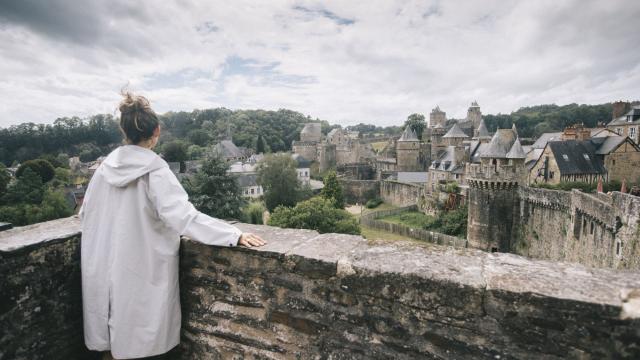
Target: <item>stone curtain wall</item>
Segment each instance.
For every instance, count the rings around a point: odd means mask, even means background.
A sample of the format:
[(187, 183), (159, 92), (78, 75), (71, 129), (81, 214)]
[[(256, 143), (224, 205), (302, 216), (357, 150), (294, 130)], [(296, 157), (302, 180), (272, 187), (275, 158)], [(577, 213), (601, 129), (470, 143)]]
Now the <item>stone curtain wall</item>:
[(381, 181), (380, 188), (380, 195), (384, 202), (396, 206), (406, 206), (419, 204), (424, 196), (423, 195), (424, 191), (422, 186), (415, 184), (405, 183), (394, 181)]
[(339, 181), (343, 188), (343, 193), (346, 201), (351, 204), (359, 203), (364, 204), (369, 200), (380, 196), (380, 181), (376, 180), (362, 180), (340, 179)]
[(377, 219), (384, 217), (397, 214), (408, 211), (418, 211), (418, 208), (415, 204), (410, 206), (397, 209), (375, 211), (361, 216), (360, 223), (371, 228), (382, 230), (395, 234), (413, 238), (431, 243), (442, 245), (451, 246), (459, 248), (465, 248), (467, 244), (467, 240), (465, 239), (419, 228), (413, 228), (406, 225), (387, 222)]
[[(345, 359), (414, 359), (418, 358), (481, 359), (640, 358), (640, 307), (636, 302), (640, 300), (640, 273), (585, 268), (578, 265), (531, 260), (510, 254), (492, 254), (469, 249), (455, 249), (401, 242), (369, 242), (358, 236), (316, 233), (312, 231), (239, 224), (243, 230), (258, 233), (270, 242), (260, 249), (218, 248), (187, 240), (182, 241), (180, 273), (183, 319), (181, 344), (170, 359), (297, 359), (322, 358)], [(86, 359), (91, 357), (83, 348), (78, 251), (79, 227), (76, 219), (70, 218), (0, 233), (3, 276), (0, 291), (0, 359)]]
[[(534, 258), (578, 262), (589, 266), (628, 269), (640, 269), (640, 198), (617, 192), (610, 194), (586, 194), (576, 190), (569, 192), (526, 187), (518, 188), (519, 203), (518, 214), (513, 223), (515, 242), (511, 250), (515, 253)], [(618, 255), (617, 246), (621, 247)]]
[(29, 226), (0, 232), (0, 360), (17, 359), (32, 360), (39, 359), (91, 359), (92, 355), (85, 349), (83, 335), (80, 266), (80, 242), (77, 219), (71, 218), (62, 220)]

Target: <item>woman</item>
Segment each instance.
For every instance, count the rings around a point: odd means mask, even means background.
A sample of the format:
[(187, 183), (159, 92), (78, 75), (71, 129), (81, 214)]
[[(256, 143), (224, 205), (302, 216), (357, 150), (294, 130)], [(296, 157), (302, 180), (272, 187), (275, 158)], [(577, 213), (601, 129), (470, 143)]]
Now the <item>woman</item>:
[(178, 253), (181, 234), (207, 244), (223, 246), (260, 246), (266, 243), (257, 236), (242, 232), (236, 227), (198, 212), (188, 200), (186, 193), (164, 160), (151, 150), (157, 143), (160, 133), (159, 121), (146, 98), (125, 93), (119, 109), (121, 113), (120, 126), (127, 144), (113, 151), (95, 172), (88, 187), (80, 213), (82, 224), (81, 260), (85, 343), (90, 350), (109, 351), (104, 357), (120, 359), (146, 357), (166, 353), (179, 343), (181, 318), (178, 279)]

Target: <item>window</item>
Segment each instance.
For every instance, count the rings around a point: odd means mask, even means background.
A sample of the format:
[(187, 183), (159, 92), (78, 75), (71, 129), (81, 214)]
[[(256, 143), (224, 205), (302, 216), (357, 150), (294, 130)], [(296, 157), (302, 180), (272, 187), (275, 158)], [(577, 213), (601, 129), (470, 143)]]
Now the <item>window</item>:
[(636, 140), (636, 135), (637, 135), (636, 131), (637, 131), (636, 127), (630, 127), (629, 130), (629, 138)]
[(256, 190), (252, 188), (251, 191), (252, 196), (253, 195), (255, 191)]
[(592, 220), (590, 228), (590, 234), (593, 235), (595, 226), (594, 222)]
[(589, 161), (590, 159), (589, 155), (585, 153), (583, 153), (583, 158), (584, 156), (585, 160)]
[(554, 177), (554, 172), (552, 171), (550, 171), (549, 176), (550, 179), (553, 179)]
[(623, 129), (621, 128), (616, 128), (616, 132), (618, 135), (622, 135), (623, 131)]
[(569, 161), (569, 158), (567, 154), (562, 154), (562, 156), (565, 161)]
[(615, 159), (612, 160), (612, 165), (615, 166)]

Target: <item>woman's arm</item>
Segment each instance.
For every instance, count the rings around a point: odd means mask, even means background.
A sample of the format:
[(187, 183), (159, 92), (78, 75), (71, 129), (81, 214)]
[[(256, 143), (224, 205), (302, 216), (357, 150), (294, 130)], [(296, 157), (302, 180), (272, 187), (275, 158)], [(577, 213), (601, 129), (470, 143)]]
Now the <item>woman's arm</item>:
[(238, 228), (223, 221), (214, 218), (200, 212), (189, 202), (187, 194), (175, 176), (168, 168), (165, 167), (149, 173), (149, 197), (162, 221), (170, 228), (180, 234), (206, 244), (223, 246), (250, 245), (256, 244), (255, 239), (249, 234), (243, 234)]

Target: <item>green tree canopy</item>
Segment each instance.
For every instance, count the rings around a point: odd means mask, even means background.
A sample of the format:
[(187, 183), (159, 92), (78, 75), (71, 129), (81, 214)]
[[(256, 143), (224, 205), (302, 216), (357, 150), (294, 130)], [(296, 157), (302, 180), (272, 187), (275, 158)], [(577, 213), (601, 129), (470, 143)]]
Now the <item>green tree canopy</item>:
[(165, 144), (162, 148), (162, 152), (164, 159), (168, 162), (182, 162), (188, 160), (188, 148), (187, 144), (183, 141), (179, 140), (175, 140)]
[(29, 160), (25, 162), (17, 169), (16, 173), (16, 177), (21, 177), (27, 168), (32, 170), (41, 177), (43, 184), (53, 179), (55, 174), (55, 170), (53, 166), (47, 160), (41, 159), (35, 159), (33, 160)]
[(405, 127), (409, 127), (415, 132), (419, 139), (422, 139), (422, 135), (425, 128), (426, 127), (425, 116), (421, 114), (416, 113), (409, 115), (407, 119), (404, 124)]
[(258, 182), (262, 187), (264, 191), (264, 197), (266, 208), (272, 211), (278, 206), (294, 206), (299, 199), (301, 186), (297, 178), (297, 163), (288, 153), (279, 153), (277, 154), (269, 154), (257, 165), (258, 177)]
[(20, 177), (8, 187), (1, 203), (9, 205), (24, 203), (33, 204), (39, 204), (42, 200), (44, 191), (43, 186), (42, 177), (30, 167), (25, 167)]
[(360, 234), (360, 228), (356, 218), (344, 210), (335, 208), (333, 201), (320, 197), (314, 197), (308, 200), (300, 202), (294, 207), (279, 206), (272, 213), (268, 223), (269, 225), (287, 228), (309, 229), (316, 230), (321, 233), (327, 233), (332, 232), (350, 234)]
[(321, 191), (321, 196), (326, 199), (331, 200), (336, 208), (340, 209), (344, 208), (345, 204), (342, 187), (338, 180), (337, 175), (335, 171), (329, 171), (325, 176), (323, 180), (324, 187)]
[(11, 179), (10, 175), (4, 164), (0, 162), (0, 200), (2, 197), (6, 192), (8, 186)]
[(243, 216), (241, 210), (245, 203), (241, 195), (241, 190), (235, 178), (227, 173), (229, 166), (224, 160), (217, 156), (212, 155), (203, 160), (202, 166), (196, 174), (190, 178), (186, 178), (183, 182), (185, 189), (189, 195), (191, 201), (198, 210), (208, 215), (219, 218), (228, 219), (239, 219)]

